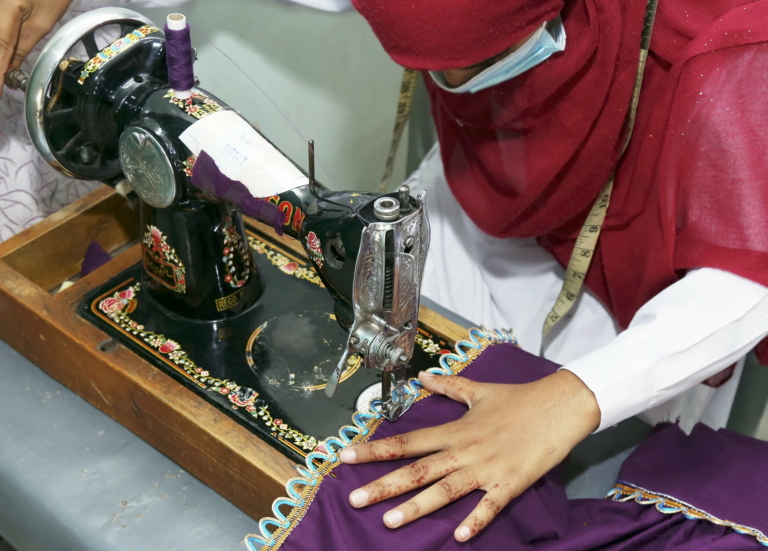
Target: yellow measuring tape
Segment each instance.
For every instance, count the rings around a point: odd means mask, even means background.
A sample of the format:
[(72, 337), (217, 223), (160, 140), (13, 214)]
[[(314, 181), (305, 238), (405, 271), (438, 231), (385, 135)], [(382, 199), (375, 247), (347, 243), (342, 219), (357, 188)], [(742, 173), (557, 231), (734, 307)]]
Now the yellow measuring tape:
[(390, 148), (386, 163), (383, 177), (379, 185), (379, 192), (385, 193), (394, 169), (394, 165), (399, 145), (410, 114), (412, 99), (419, 72), (411, 69), (405, 69), (403, 75), (397, 107), (396, 119)]
[[(566, 270), (564, 283), (555, 303), (545, 319), (542, 331), (542, 351), (544, 344), (544, 340), (553, 327), (570, 311), (581, 291), (587, 273), (590, 266), (610, 201), (615, 175), (615, 171), (601, 190), (599, 195), (592, 207), (580, 232)], [(651, 36), (658, 0), (648, 0), (642, 35), (638, 68), (630, 106), (627, 116), (627, 128), (624, 142), (619, 160), (626, 150), (633, 132), (640, 92), (649, 49)]]

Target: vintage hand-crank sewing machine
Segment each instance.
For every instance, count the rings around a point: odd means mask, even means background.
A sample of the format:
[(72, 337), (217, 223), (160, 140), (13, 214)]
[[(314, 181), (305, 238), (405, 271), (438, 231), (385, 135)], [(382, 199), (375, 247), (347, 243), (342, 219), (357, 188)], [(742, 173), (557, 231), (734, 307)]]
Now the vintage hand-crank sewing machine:
[[(429, 243), (429, 230), (423, 197), (413, 198), (406, 187), (388, 195), (329, 191), (315, 181), (311, 146), (309, 177), (290, 165), (307, 183), (271, 197), (268, 204), (285, 234), (303, 244), (309, 262), (269, 232), (247, 229), (237, 205), (254, 204), (243, 188), (209, 166), (209, 172), (196, 174), (195, 155), (183, 138), (192, 126), (225, 114), (242, 126), (244, 120), (217, 98), (197, 87), (184, 94), (169, 88), (165, 34), (142, 15), (123, 9), (111, 8), (89, 12), (68, 23), (51, 39), (28, 77), (17, 70), (10, 76), (9, 85), (26, 90), (26, 120), (34, 145), (49, 164), (74, 178), (97, 180), (113, 185), (127, 179), (139, 198), (141, 262), (86, 290), (76, 312), (115, 340), (170, 375), (295, 461), (310, 453), (322, 438), (336, 434), (353, 411), (381, 391), (384, 412), (393, 421), (411, 404), (402, 386), (420, 370), (437, 365), (436, 354), (452, 345), (448, 339), (418, 326), (420, 285)], [(108, 26), (120, 25), (123, 37), (99, 52), (93, 36)], [(287, 161), (262, 135), (248, 125), (249, 137)], [(89, 51), (87, 61), (70, 55), (77, 43)]]

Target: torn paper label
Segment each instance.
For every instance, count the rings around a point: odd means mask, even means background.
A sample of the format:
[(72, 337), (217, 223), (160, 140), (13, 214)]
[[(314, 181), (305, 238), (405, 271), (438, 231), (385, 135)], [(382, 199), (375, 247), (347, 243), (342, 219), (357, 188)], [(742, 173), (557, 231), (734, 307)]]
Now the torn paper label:
[(255, 198), (266, 198), (308, 184), (308, 178), (297, 167), (262, 136), (244, 119), (234, 111), (224, 111), (211, 114), (196, 122), (181, 134), (180, 139), (195, 156), (204, 150), (214, 161), (218, 169), (227, 177), (243, 184)]

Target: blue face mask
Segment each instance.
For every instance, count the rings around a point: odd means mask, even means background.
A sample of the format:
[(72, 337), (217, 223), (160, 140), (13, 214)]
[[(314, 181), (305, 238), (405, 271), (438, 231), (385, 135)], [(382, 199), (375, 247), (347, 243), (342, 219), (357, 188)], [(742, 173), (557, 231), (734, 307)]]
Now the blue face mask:
[(559, 17), (554, 20), (543, 25), (538, 29), (534, 35), (517, 50), (480, 73), (464, 84), (458, 87), (449, 87), (442, 71), (430, 71), (432, 78), (443, 89), (453, 93), (477, 92), (513, 78), (538, 65), (546, 60), (553, 54), (564, 50), (566, 41), (565, 30)]

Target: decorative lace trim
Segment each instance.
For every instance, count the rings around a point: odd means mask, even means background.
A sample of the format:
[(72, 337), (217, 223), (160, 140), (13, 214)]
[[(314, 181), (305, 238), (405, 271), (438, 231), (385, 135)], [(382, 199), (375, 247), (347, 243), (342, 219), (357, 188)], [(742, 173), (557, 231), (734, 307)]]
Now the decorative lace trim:
[[(259, 523), (261, 535), (248, 534), (244, 539), (249, 551), (276, 551), (288, 537), (293, 529), (302, 520), (313, 500), (324, 478), (332, 473), (333, 469), (340, 465), (339, 452), (344, 448), (364, 442), (373, 434), (384, 418), (381, 412), (381, 399), (371, 400), (368, 412), (356, 412), (352, 417), (353, 425), (343, 426), (339, 432), (339, 437), (331, 437), (322, 442), (318, 449), (324, 449), (325, 453), (318, 451), (309, 454), (306, 459), (306, 467), (297, 467), (298, 477), (290, 479), (286, 484), (286, 490), (289, 497), (278, 498), (273, 502), (272, 509), (274, 517), (263, 518)], [(518, 344), (512, 331), (471, 328), (467, 340), (456, 343), (455, 353), (443, 354), (439, 360), (439, 367), (431, 368), (428, 372), (440, 375), (456, 375), (472, 363), (488, 346), (503, 343)], [(409, 381), (408, 393), (419, 393), (416, 402), (432, 394), (422, 388), (418, 380), (414, 378)], [(289, 513), (283, 512), (287, 508), (291, 508)]]
[(670, 496), (664, 494), (652, 492), (623, 481), (617, 481), (616, 485), (605, 497), (618, 502), (625, 502), (633, 500), (637, 503), (643, 505), (654, 505), (659, 512), (666, 514), (674, 514), (681, 513), (686, 518), (692, 520), (702, 520), (732, 529), (738, 533), (755, 537), (760, 544), (768, 547), (768, 537), (759, 530), (743, 526), (730, 521), (722, 520), (691, 505)]

